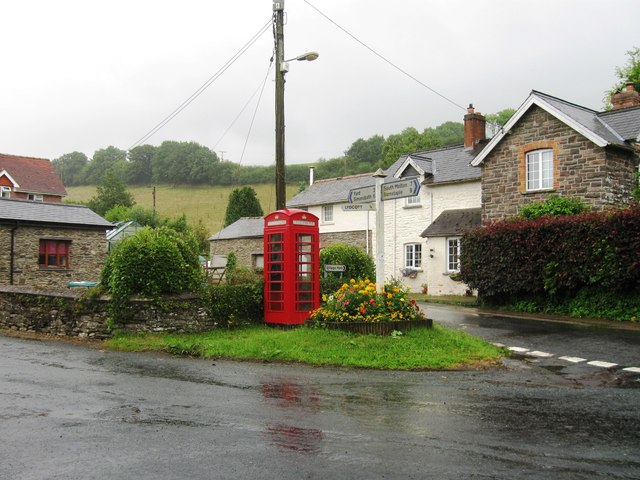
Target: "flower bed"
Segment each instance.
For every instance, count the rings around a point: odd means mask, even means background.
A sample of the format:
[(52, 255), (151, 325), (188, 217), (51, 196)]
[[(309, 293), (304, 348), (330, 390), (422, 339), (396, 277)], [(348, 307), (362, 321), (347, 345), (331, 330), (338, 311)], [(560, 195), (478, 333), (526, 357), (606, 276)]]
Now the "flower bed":
[[(425, 318), (415, 301), (408, 299), (408, 288), (398, 280), (387, 282), (380, 290), (376, 289), (376, 284), (368, 280), (357, 281), (352, 279), (347, 283), (343, 284), (333, 295), (323, 298), (325, 305), (311, 313), (311, 322), (330, 328), (337, 328), (366, 333), (388, 334), (395, 330), (405, 330), (418, 326), (431, 326), (431, 321)], [(387, 325), (377, 327), (373, 325)], [(339, 325), (350, 325), (344, 327)]]

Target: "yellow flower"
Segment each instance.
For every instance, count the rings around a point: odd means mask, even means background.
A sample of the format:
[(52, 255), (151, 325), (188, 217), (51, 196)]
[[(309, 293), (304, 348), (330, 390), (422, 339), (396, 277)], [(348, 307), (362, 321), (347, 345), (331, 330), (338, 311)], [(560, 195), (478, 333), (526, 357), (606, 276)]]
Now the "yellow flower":
[(393, 295), (390, 293), (388, 293), (387, 296), (387, 298), (391, 299), (392, 297), (393, 299)]

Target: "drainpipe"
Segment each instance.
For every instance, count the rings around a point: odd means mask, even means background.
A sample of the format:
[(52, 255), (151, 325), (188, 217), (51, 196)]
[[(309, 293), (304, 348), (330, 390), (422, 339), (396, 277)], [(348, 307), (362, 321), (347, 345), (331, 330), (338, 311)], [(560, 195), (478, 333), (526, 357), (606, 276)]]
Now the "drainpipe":
[(18, 223), (16, 223), (14, 227), (11, 228), (10, 254), (9, 282), (10, 285), (14, 285), (14, 267), (15, 245), (15, 232), (18, 228)]

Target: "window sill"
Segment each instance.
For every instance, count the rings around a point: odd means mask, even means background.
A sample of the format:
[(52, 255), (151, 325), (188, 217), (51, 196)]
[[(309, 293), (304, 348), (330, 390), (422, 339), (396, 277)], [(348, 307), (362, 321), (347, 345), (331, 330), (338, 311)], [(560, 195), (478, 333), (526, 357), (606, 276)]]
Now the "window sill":
[(409, 209), (422, 208), (422, 205), (420, 204), (414, 204), (410, 205), (405, 205), (401, 208), (405, 209)]
[(44, 272), (44, 271), (61, 272), (67, 272), (71, 271), (71, 269), (67, 267), (55, 267), (39, 266), (39, 271)]
[(530, 190), (523, 192), (520, 193), (523, 195), (530, 195), (542, 193), (552, 193), (556, 191), (556, 189), (552, 188), (548, 188), (550, 189), (544, 189)]

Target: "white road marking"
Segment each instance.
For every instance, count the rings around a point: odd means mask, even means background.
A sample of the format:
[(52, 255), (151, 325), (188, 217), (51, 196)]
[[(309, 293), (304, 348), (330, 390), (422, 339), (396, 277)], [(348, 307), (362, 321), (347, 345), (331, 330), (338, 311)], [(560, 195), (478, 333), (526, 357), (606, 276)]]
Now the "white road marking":
[(588, 359), (586, 359), (579, 357), (565, 356), (561, 356), (563, 357), (559, 357), (559, 359), (567, 361), (573, 363), (577, 363), (584, 362)]
[(548, 358), (553, 357), (553, 354), (545, 352), (539, 351), (532, 351), (528, 353), (528, 355), (543, 358)]
[(522, 353), (527, 352), (530, 350), (525, 348), (519, 347), (508, 347), (509, 350), (515, 352)]
[(594, 366), (605, 368), (611, 368), (617, 366), (617, 364), (615, 363), (606, 362), (602, 361), (589, 361), (591, 362), (587, 362), (587, 364)]
[(506, 347), (506, 345), (498, 342), (494, 342), (496, 343), (493, 343), (493, 345), (499, 348)]
[(629, 367), (622, 369), (625, 371), (636, 373), (640, 373), (640, 368), (636, 367)]

